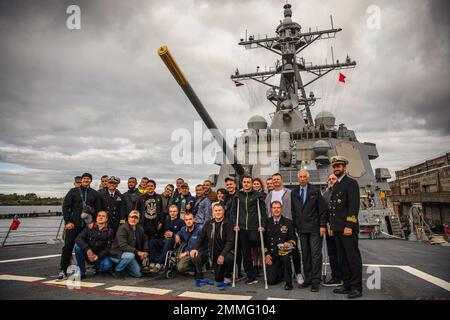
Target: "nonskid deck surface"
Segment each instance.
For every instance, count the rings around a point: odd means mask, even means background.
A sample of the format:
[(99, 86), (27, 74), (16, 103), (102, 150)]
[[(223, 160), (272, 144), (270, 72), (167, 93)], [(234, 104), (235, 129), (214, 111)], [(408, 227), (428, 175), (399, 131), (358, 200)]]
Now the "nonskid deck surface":
[[(138, 280), (128, 277), (124, 280), (115, 279), (110, 276), (91, 276), (83, 280), (77, 289), (72, 283), (54, 282), (58, 269), (61, 244), (51, 244), (0, 248), (0, 299), (162, 299), (176, 300), (185, 299), (227, 299), (250, 300), (295, 299), (321, 300), (328, 299), (341, 300), (347, 297), (332, 293), (333, 287), (321, 287), (319, 293), (313, 293), (308, 289), (295, 288), (291, 291), (285, 291), (282, 284), (270, 286), (268, 291), (264, 289), (263, 279), (259, 277), (259, 284), (247, 285), (243, 282), (237, 283), (236, 288), (227, 288), (224, 292), (213, 286), (206, 285), (199, 288), (195, 286), (192, 276), (178, 274), (172, 279), (165, 279), (163, 275), (146, 275)], [(360, 245), (364, 266), (363, 274), (364, 294), (363, 299), (450, 299), (450, 247), (434, 246), (425, 243), (396, 240), (361, 240)], [(373, 276), (379, 267), (381, 289), (367, 289), (367, 282), (374, 285)]]

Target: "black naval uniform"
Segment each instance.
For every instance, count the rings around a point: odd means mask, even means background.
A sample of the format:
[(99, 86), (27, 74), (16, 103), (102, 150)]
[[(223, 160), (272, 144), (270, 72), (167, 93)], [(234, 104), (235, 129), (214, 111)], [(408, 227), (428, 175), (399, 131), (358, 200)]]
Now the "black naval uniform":
[(125, 220), (126, 214), (126, 204), (120, 191), (116, 189), (112, 194), (108, 189), (104, 189), (104, 190), (100, 192), (103, 202), (103, 209), (107, 212), (108, 216), (108, 224), (110, 228), (114, 230), (114, 234), (116, 233), (119, 226), (121, 220)]
[[(360, 202), (360, 196), (359, 187), (357, 181), (344, 174), (340, 182), (337, 182), (333, 190), (329, 204), (329, 214), (330, 226), (333, 232), (338, 253), (338, 257), (343, 273), (343, 289), (350, 291), (357, 291), (362, 292), (362, 261), (360, 252), (358, 246), (358, 238), (359, 228), (358, 217)], [(352, 236), (345, 236), (343, 233), (345, 227), (352, 228)]]
[(272, 215), (266, 222), (266, 231), (264, 232), (265, 252), (265, 256), (270, 255), (272, 259), (272, 264), (266, 266), (268, 284), (273, 285), (283, 281), (287, 283), (292, 283), (291, 251), (279, 250), (278, 244), (287, 242), (291, 243), (295, 248), (296, 244), (296, 237), (294, 232), (294, 228), (292, 220), (281, 216), (278, 222), (276, 223)]

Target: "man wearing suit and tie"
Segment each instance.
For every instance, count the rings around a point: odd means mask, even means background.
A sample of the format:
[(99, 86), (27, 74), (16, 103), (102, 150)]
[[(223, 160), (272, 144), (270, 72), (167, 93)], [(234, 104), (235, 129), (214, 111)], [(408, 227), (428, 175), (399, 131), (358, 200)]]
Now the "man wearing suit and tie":
[(285, 284), (284, 290), (292, 290), (292, 278), (291, 253), (294, 248), (296, 248), (296, 237), (292, 221), (282, 215), (282, 205), (280, 201), (276, 200), (271, 203), (271, 209), (272, 217), (268, 218), (266, 222), (265, 239), (265, 259), (268, 284), (273, 285), (277, 284), (283, 280)]
[(340, 156), (336, 156), (331, 159), (331, 165), (338, 180), (335, 185), (329, 203), (329, 213), (330, 233), (334, 236), (338, 255), (338, 259), (342, 269), (343, 275), (343, 286), (332, 291), (337, 294), (347, 294), (349, 299), (357, 298), (362, 296), (362, 261), (360, 252), (358, 246), (358, 237), (359, 229), (358, 216), (360, 204), (360, 195), (358, 182), (350, 177), (346, 174), (346, 168), (349, 161), (344, 157)]
[(291, 205), (293, 221), (300, 239), (301, 248), (305, 282), (301, 287), (306, 288), (311, 286), (311, 292), (318, 292), (321, 280), (322, 260), (322, 237), (326, 231), (327, 217), (327, 206), (320, 192), (320, 188), (309, 183), (309, 174), (307, 170), (300, 170), (298, 173), (299, 186), (293, 189), (291, 196)]

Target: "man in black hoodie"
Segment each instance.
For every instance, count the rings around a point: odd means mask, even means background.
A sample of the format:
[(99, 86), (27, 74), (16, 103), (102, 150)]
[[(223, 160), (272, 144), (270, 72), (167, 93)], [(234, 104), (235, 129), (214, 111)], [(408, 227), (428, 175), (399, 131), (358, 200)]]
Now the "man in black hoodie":
[[(197, 271), (196, 275), (196, 279), (204, 279), (202, 268), (209, 256), (211, 259), (216, 281), (218, 286), (226, 286), (231, 283), (231, 279), (234, 259), (232, 250), (234, 243), (234, 235), (232, 223), (224, 219), (224, 209), (221, 203), (216, 203), (213, 208), (213, 213), (214, 219), (210, 220), (203, 228), (199, 238), (190, 253), (192, 259)], [(208, 244), (209, 255), (205, 253), (203, 254), (199, 254), (199, 248), (206, 243)]]
[(161, 196), (155, 192), (156, 185), (155, 181), (150, 179), (147, 183), (147, 192), (140, 197), (139, 201), (138, 210), (140, 213), (140, 219), (139, 224), (143, 226), (145, 232), (149, 240), (156, 238), (158, 238), (158, 233), (162, 226), (162, 203)]
[[(267, 217), (265, 201), (264, 200), (264, 193), (252, 189), (252, 178), (249, 176), (244, 176), (242, 180), (243, 189), (237, 192), (236, 194), (231, 213), (231, 222), (234, 226), (234, 230), (238, 239), (238, 250), (241, 250), (243, 258), (244, 269), (247, 277), (246, 284), (252, 284), (257, 283), (256, 274), (252, 261), (251, 248), (260, 245), (260, 236), (259, 231), (264, 232), (265, 225)], [(259, 219), (261, 222), (261, 227), (259, 224)]]
[(62, 250), (60, 265), (60, 272), (57, 278), (59, 280), (67, 280), (67, 269), (69, 266), (76, 238), (83, 230), (87, 223), (81, 217), (82, 212), (84, 212), (91, 216), (91, 221), (95, 221), (96, 217), (96, 213), (102, 209), (102, 201), (97, 191), (89, 187), (92, 181), (92, 175), (88, 173), (83, 173), (81, 181), (81, 187), (77, 188), (72, 188), (67, 194), (64, 199), (62, 208), (63, 216), (65, 223), (65, 241)]

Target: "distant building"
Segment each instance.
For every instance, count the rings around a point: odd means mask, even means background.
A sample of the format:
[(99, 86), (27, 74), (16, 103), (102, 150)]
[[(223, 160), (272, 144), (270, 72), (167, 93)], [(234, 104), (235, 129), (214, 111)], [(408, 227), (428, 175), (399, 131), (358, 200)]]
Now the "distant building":
[(414, 203), (422, 203), (425, 221), (430, 225), (441, 226), (445, 223), (450, 223), (450, 151), (434, 158), (395, 172), (396, 180), (389, 182), (392, 193), (391, 198), (393, 203), (394, 211), (400, 215), (402, 222), (408, 219), (409, 210)]

